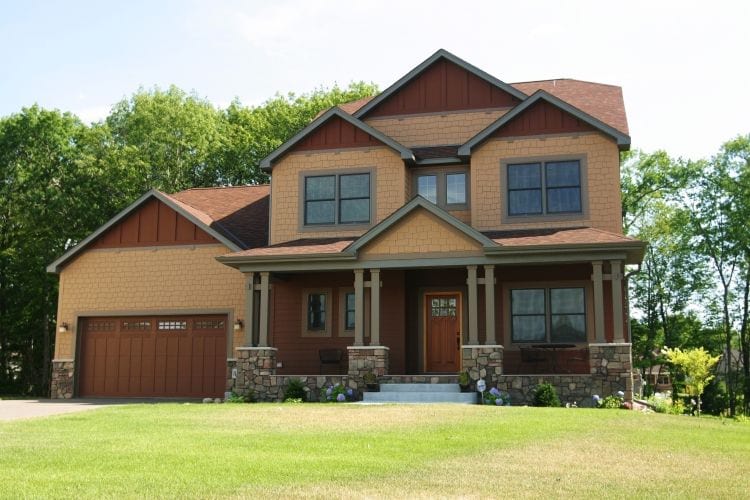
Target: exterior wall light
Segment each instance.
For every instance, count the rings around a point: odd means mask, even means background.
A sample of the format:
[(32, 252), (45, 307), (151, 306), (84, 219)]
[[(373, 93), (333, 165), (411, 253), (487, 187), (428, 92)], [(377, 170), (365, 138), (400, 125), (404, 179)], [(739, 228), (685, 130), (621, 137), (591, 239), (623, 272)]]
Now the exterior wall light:
[(68, 326), (67, 322), (62, 322), (58, 327), (58, 332), (60, 333), (64, 333), (68, 332)]
[(233, 327), (235, 331), (241, 330), (243, 326), (243, 322), (241, 319), (237, 319), (235, 322)]

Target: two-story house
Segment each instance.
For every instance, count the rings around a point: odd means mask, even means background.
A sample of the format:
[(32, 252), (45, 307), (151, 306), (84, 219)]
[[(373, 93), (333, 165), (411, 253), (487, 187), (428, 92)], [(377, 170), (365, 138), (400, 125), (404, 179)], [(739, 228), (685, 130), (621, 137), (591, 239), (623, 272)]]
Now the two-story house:
[(524, 400), (541, 380), (554, 383), (565, 401), (623, 391), (629, 398), (632, 384), (624, 265), (641, 263), (645, 244), (622, 235), (619, 153), (631, 144), (620, 87), (566, 79), (507, 84), (441, 49), (376, 97), (329, 109), (261, 162), (271, 176), (271, 185), (191, 190), (169, 195), (152, 190), (51, 265), (49, 271), (61, 274), (52, 396), (218, 396), (228, 388), (267, 400), (278, 399), (290, 376), (300, 376), (314, 394), (323, 384), (339, 382), (361, 389), (363, 376), (370, 371), (382, 381), (438, 382), (452, 380), (463, 370)]

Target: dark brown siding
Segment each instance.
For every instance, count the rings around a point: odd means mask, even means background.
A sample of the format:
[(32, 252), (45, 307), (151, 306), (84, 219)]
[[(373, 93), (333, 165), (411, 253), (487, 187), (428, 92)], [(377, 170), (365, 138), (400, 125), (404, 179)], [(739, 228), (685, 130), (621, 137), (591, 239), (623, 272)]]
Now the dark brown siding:
[[(320, 373), (318, 350), (323, 349), (338, 348), (346, 352), (346, 347), (353, 344), (353, 337), (341, 337), (339, 332), (340, 294), (341, 289), (352, 289), (354, 277), (352, 272), (339, 273), (300, 274), (283, 276), (273, 283), (273, 302), (271, 322), (271, 344), (278, 349), (277, 361), (284, 365), (276, 370), (278, 374), (294, 375), (315, 374)], [(404, 373), (404, 348), (405, 343), (404, 330), (405, 321), (404, 284), (403, 273), (399, 271), (380, 272), (383, 285), (381, 292), (381, 343), (390, 348), (390, 373)], [(331, 336), (320, 338), (302, 337), (302, 303), (304, 289), (331, 289), (329, 320), (331, 320)], [(345, 362), (341, 368), (345, 372), (347, 367)]]
[(440, 59), (368, 113), (369, 117), (448, 111), (509, 107), (514, 106), (520, 102), (517, 98), (445, 59)]
[(514, 118), (493, 134), (493, 137), (506, 137), (548, 134), (585, 132), (595, 130), (593, 127), (555, 106), (545, 101), (538, 101)]
[(215, 239), (197, 226), (157, 199), (150, 199), (134, 212), (106, 232), (90, 246), (94, 248), (113, 248), (168, 245), (218, 243)]
[[(85, 318), (80, 321), (81, 341), (78, 394), (83, 397), (222, 397), (226, 381), (226, 348), (227, 316), (164, 316), (159, 317), (131, 317)], [(159, 321), (169, 322), (169, 326), (184, 325), (181, 329), (157, 329)]]
[(301, 141), (295, 145), (292, 151), (300, 151), (364, 147), (369, 147), (383, 145), (380, 141), (358, 128), (338, 117), (334, 116), (322, 125), (308, 135)]

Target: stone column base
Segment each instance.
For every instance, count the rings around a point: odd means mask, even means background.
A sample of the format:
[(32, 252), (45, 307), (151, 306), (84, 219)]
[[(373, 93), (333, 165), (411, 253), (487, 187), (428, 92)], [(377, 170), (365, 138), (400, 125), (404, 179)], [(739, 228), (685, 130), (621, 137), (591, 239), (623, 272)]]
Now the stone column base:
[(383, 376), (389, 374), (389, 348), (385, 346), (348, 346), (348, 375), (351, 385), (358, 387), (364, 387), (364, 374), (371, 372), (377, 377)]
[(234, 392), (240, 395), (252, 394), (256, 399), (261, 394), (267, 392), (265, 389), (270, 385), (270, 376), (275, 376), (276, 372), (276, 357), (277, 349), (269, 347), (240, 347), (236, 349), (236, 361), (237, 377), (234, 381)]
[(74, 393), (74, 371), (75, 365), (72, 359), (61, 360), (52, 360), (51, 388), (49, 396), (53, 399), (69, 399), (73, 397)]
[(504, 347), (501, 345), (464, 345), (462, 348), (462, 370), (468, 372), (472, 388), (476, 387), (476, 382), (480, 379), (484, 379), (488, 388), (493, 387), (498, 383), (499, 378), (503, 373), (503, 359)]
[(590, 372), (598, 393), (602, 397), (614, 394), (621, 390), (624, 394), (624, 401), (632, 402), (633, 395), (632, 352), (630, 343), (596, 343), (589, 344), (590, 362)]

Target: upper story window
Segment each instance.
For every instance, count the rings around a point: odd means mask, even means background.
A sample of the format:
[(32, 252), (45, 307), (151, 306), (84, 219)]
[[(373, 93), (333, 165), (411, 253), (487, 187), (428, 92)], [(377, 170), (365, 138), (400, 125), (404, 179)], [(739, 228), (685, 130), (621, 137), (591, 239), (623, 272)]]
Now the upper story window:
[(435, 204), (443, 208), (450, 210), (460, 210), (468, 208), (468, 173), (465, 171), (445, 170), (445, 171), (417, 173), (415, 177), (415, 181), (416, 193)]
[(567, 160), (514, 164), (508, 165), (507, 170), (508, 202), (508, 216), (581, 213), (582, 208), (580, 160)]
[(304, 178), (304, 225), (362, 224), (370, 223), (370, 208), (371, 190), (369, 173), (359, 173), (355, 174), (347, 174), (308, 176)]

